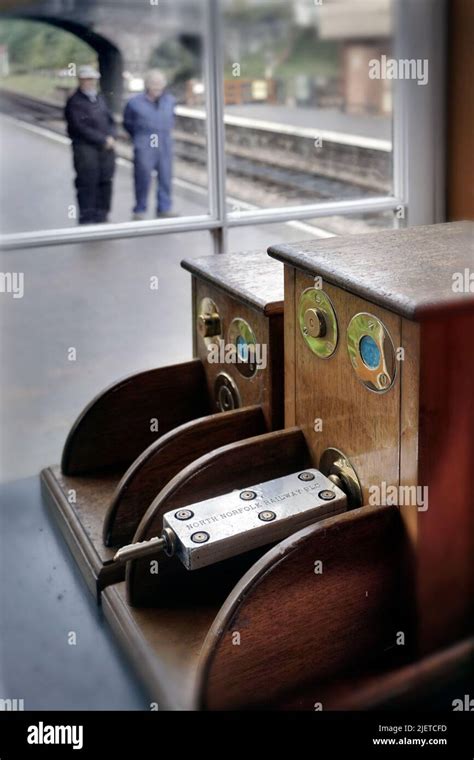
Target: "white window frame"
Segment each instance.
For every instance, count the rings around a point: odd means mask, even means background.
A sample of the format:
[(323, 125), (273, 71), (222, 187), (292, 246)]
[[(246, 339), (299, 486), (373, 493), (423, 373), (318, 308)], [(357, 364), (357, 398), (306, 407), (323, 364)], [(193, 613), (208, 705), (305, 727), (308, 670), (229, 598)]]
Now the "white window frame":
[(206, 41), (204, 67), (205, 71), (209, 189), (209, 214), (160, 221), (131, 222), (34, 231), (4, 235), (0, 241), (0, 249), (10, 250), (88, 242), (207, 230), (211, 233), (215, 252), (224, 252), (227, 247), (227, 230), (233, 227), (277, 223), (339, 215), (394, 211), (394, 226), (428, 224), (443, 221), (445, 217), (444, 142), (446, 45), (445, 40), (447, 9), (446, 0), (393, 0), (394, 58), (429, 59), (429, 82), (423, 87), (412, 81), (394, 81), (393, 136), (393, 194), (361, 200), (334, 201), (266, 209), (245, 210), (226, 213), (226, 160), (225, 156), (223, 22), (219, 0), (205, 0)]

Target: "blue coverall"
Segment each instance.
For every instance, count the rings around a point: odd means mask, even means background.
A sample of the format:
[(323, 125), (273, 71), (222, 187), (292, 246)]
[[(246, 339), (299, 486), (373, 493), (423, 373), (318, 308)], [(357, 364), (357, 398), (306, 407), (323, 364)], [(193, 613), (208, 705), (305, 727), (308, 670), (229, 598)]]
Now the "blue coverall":
[(134, 146), (134, 173), (136, 204), (133, 210), (135, 214), (147, 211), (147, 203), (152, 171), (156, 170), (158, 174), (157, 205), (157, 212), (166, 212), (171, 209), (172, 201), (171, 197), (172, 187), (172, 136), (171, 131), (174, 124), (174, 113), (175, 99), (172, 94), (166, 91), (155, 101), (151, 101), (145, 93), (134, 96), (128, 103), (125, 109), (123, 125), (132, 138)]

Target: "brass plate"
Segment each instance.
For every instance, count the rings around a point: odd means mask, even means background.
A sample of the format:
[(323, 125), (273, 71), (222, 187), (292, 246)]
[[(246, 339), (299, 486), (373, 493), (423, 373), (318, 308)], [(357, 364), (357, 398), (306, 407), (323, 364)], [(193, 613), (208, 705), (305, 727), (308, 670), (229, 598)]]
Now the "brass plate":
[(308, 288), (301, 293), (298, 309), (298, 319), (301, 332), (306, 344), (315, 355), (323, 359), (328, 358), (335, 352), (338, 341), (338, 327), (336, 313), (330, 298), (322, 289)]
[(255, 354), (256, 338), (252, 328), (246, 320), (238, 317), (232, 320), (228, 333), (228, 343), (235, 346), (237, 353), (241, 360), (236, 361), (235, 365), (240, 374), (246, 378), (251, 378), (257, 373), (257, 365), (255, 359)]
[(347, 329), (347, 347), (351, 363), (360, 382), (368, 389), (379, 394), (387, 392), (392, 387), (396, 377), (397, 370), (394, 346), (390, 335), (384, 324), (376, 317), (368, 313), (359, 313), (352, 318)]

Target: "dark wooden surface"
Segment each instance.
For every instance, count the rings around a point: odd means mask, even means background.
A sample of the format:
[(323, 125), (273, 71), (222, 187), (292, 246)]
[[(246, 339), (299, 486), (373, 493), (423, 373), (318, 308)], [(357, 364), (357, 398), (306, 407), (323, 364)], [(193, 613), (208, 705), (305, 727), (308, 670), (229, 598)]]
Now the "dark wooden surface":
[[(61, 466), (65, 475), (90, 475), (111, 470), (122, 473), (144, 449), (148, 447), (155, 439), (184, 422), (203, 416), (209, 412), (209, 406), (202, 363), (197, 358), (191, 361), (151, 370), (130, 376), (114, 384), (99, 394), (84, 410), (73, 425), (64, 447)], [(159, 429), (156, 433), (150, 429), (152, 418), (158, 419)]]
[(230, 295), (268, 315), (283, 312), (284, 291), (283, 276), (283, 267), (275, 261), (269, 261), (266, 251), (250, 251), (189, 259), (183, 259), (182, 267), (191, 272), (199, 279), (211, 283)]
[[(321, 682), (378, 658), (384, 650), (396, 646), (397, 631), (404, 630), (403, 579), (400, 564), (400, 547), (403, 537), (398, 509), (365, 507), (314, 524), (279, 543), (252, 566), (230, 594), (215, 620), (204, 645), (201, 657), (200, 686), (201, 704), (211, 710), (263, 705), (278, 698), (291, 689), (309, 682), (314, 684), (314, 703), (322, 700)], [(315, 561), (322, 561), (322, 573), (314, 574)], [(240, 645), (234, 644), (236, 632), (240, 634)]]
[[(134, 537), (136, 541), (145, 540), (161, 533), (163, 513), (208, 498), (303, 469), (310, 464), (307, 446), (300, 429), (277, 431), (236, 442), (212, 451), (196, 460), (173, 478), (152, 503), (143, 518)], [(197, 590), (206, 597), (215, 595), (215, 585), (207, 581), (213, 570), (186, 571), (177, 558), (168, 559), (163, 554), (160, 558), (160, 571), (157, 576), (150, 574), (150, 560), (137, 560), (128, 563), (126, 576), (130, 603), (134, 605), (160, 605), (174, 595), (198, 598)], [(224, 572), (235, 583), (245, 567), (256, 556), (253, 552), (250, 557), (225, 564)]]
[(474, 268), (474, 222), (460, 222), (450, 224), (427, 226), (323, 240), (314, 240), (291, 244), (272, 245), (269, 249), (270, 255), (310, 274), (321, 276), (326, 281), (380, 306), (410, 319), (418, 320), (429, 312), (474, 307), (474, 293), (454, 293), (452, 289), (452, 274)]
[[(346, 672), (324, 684), (323, 702), (325, 710), (387, 710), (391, 709), (418, 710), (453, 710), (453, 701), (471, 690), (474, 677), (474, 639), (470, 638), (419, 660), (407, 661), (402, 652), (396, 657), (393, 649), (386, 652), (382, 660), (351, 676)], [(270, 707), (275, 709), (314, 711), (314, 685), (310, 684)]]
[(474, 456), (474, 313), (441, 317), (422, 324), (420, 342), (419, 483), (428, 488), (428, 511), (417, 513), (416, 552), (416, 575), (418, 632), (421, 652), (429, 652), (452, 643), (474, 631), (474, 495), (473, 478)]
[(449, 12), (448, 37), (447, 130), (447, 208), (448, 218), (452, 220), (467, 219), (474, 219), (474, 157), (473, 140), (474, 106), (472, 75), (474, 68), (474, 3), (470, 0), (452, 0), (448, 5)]
[[(395, 646), (394, 640), (399, 631), (405, 631), (404, 580), (400, 565), (400, 543), (405, 542), (399, 514), (395, 508), (363, 508), (312, 525), (274, 546), (251, 565), (227, 598), (218, 567), (214, 567), (214, 585), (221, 589), (212, 602), (199, 595), (192, 599), (165, 603), (158, 608), (137, 608), (129, 607), (124, 583), (103, 590), (104, 614), (151, 697), (162, 710), (258, 708), (277, 710), (314, 710), (318, 701), (324, 710), (358, 710), (407, 707), (452, 709), (451, 698), (465, 693), (473, 673), (473, 640), (467, 640), (422, 660), (412, 660), (409, 646)], [(314, 575), (315, 556), (323, 562), (323, 574)], [(240, 633), (240, 643), (235, 645), (235, 633)]]
[(194, 460), (215, 448), (243, 439), (266, 432), (266, 426), (261, 407), (248, 407), (227, 412), (210, 415), (177, 427), (157, 440), (142, 453), (133, 463), (122, 478), (113, 495), (103, 526), (104, 543), (108, 546), (119, 546), (132, 539), (140, 521), (151, 502), (175, 475)]

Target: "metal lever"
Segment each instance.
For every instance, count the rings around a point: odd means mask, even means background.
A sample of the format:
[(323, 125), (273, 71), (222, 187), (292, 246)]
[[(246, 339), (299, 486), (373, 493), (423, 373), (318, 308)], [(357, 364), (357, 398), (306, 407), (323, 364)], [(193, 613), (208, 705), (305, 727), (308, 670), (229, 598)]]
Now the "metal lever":
[(343, 490), (318, 470), (310, 469), (255, 485), (240, 491), (236, 491), (196, 503), (163, 515), (163, 530), (161, 535), (146, 541), (125, 546), (117, 551), (113, 561), (122, 562), (154, 555), (163, 550), (170, 556), (176, 554), (188, 570), (194, 570), (280, 540), (330, 514), (336, 514), (346, 510), (348, 506), (347, 497)]
[(146, 557), (150, 555), (154, 555), (162, 551), (168, 551), (170, 542), (167, 534), (163, 533), (161, 536), (152, 538), (148, 540), (127, 545), (119, 549), (114, 556), (113, 561), (122, 563), (127, 561)]

